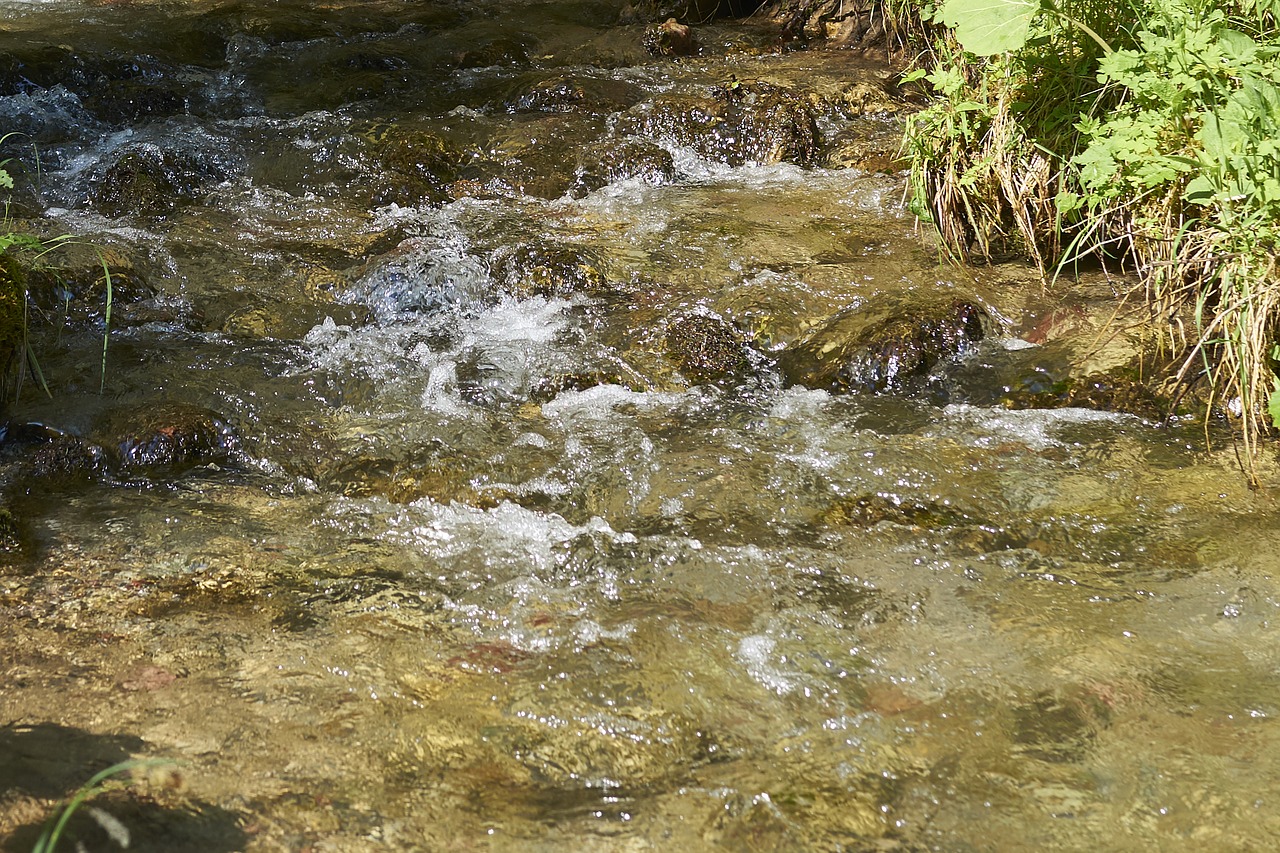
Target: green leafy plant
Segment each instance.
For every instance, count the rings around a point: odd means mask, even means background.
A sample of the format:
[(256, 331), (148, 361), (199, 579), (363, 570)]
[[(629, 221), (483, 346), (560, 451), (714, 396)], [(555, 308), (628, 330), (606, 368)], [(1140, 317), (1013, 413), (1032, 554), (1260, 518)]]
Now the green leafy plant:
[(1039, 14), (1047, 14), (1078, 28), (1094, 40), (1105, 51), (1110, 52), (1111, 46), (1086, 23), (1073, 17), (1048, 0), (946, 0), (938, 13), (940, 21), (955, 30), (956, 37), (970, 53), (980, 56), (988, 56), (1021, 49), (1030, 40), (1032, 24)]
[(1048, 274), (1059, 274), (1084, 257), (1123, 264), (1139, 275), (1141, 292), (1151, 307), (1160, 350), (1176, 356), (1176, 380), (1185, 388), (1204, 378), (1208, 390), (1206, 411), (1226, 411), (1238, 416), (1246, 469), (1254, 480), (1253, 460), (1262, 435), (1280, 424), (1275, 348), (1280, 337), (1280, 279), (1276, 260), (1280, 234), (1280, 5), (1273, 0), (1133, 0), (1108, 6), (1094, 0), (946, 0), (937, 15), (953, 30), (934, 49), (928, 76), (940, 99), (909, 123), (905, 142), (913, 167), (913, 208), (935, 223), (944, 243), (958, 259), (991, 258), (1003, 249), (1018, 248)]

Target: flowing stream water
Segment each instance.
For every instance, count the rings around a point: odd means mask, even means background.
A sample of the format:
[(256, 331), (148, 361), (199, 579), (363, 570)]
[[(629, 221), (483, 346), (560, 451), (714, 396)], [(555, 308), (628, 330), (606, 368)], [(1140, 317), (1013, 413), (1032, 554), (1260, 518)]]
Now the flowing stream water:
[[(696, 28), (702, 53), (674, 60), (645, 52), (643, 31), (610, 2), (4, 2), (0, 31), (0, 133), (19, 162), (38, 152), (42, 220), (119, 258), (102, 394), (103, 293), (70, 295), (38, 350), (52, 399), (29, 381), (9, 408), (11, 444), (21, 423), (87, 442), (120, 412), (212, 411), (225, 454), (188, 464), (11, 478), (10, 503), (26, 544), (0, 570), (0, 829), (10, 850), (29, 850), (45, 814), (96, 771), (128, 755), (174, 759), (182, 774), (111, 795), (102, 805), (144, 850), (880, 850), (1256, 850), (1280, 839), (1280, 644), (1270, 620), (1280, 617), (1280, 523), (1273, 490), (1250, 491), (1222, 437), (1206, 452), (1203, 426), (1074, 408), (1009, 408), (1001, 399), (1015, 377), (1059, 369), (1030, 329), (1057, 299), (1019, 265), (965, 271), (939, 262), (903, 205), (905, 177), (888, 167), (901, 125), (886, 66), (846, 52), (785, 46), (764, 21), (723, 21)], [(833, 317), (898, 298), (954, 299), (980, 302), (992, 321), (984, 340), (913, 387), (876, 393), (805, 387), (778, 368), (790, 349)], [(708, 112), (705, 145), (681, 123), (710, 97), (764, 99), (783, 89), (808, 105), (823, 153), (734, 137)], [(709, 378), (680, 346), (682, 330), (730, 365)], [(1115, 302), (1102, 278), (1068, 290), (1080, 306)]]

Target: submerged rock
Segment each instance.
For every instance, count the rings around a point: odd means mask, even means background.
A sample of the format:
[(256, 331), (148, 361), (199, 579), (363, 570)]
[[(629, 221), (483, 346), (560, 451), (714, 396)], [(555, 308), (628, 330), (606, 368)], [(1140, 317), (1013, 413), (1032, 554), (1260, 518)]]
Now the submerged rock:
[(876, 119), (859, 120), (830, 139), (823, 157), (823, 165), (828, 168), (854, 168), (872, 172), (893, 172), (906, 167), (900, 153), (902, 130), (899, 122)]
[(964, 353), (984, 337), (993, 322), (985, 310), (974, 301), (956, 299), (938, 304), (906, 304), (890, 302), (880, 305), (862, 305), (846, 310), (783, 352), (778, 363), (788, 384), (839, 392), (905, 390), (926, 379), (937, 365)]
[(445, 460), (400, 460), (366, 457), (346, 461), (325, 470), (322, 476), (326, 485), (336, 488), (347, 497), (381, 496), (394, 503), (408, 503), (426, 498), (441, 504), (459, 503), (482, 508), (493, 508), (509, 496), (502, 489), (482, 488), (474, 484), (475, 473), (464, 466)]
[(821, 139), (812, 105), (808, 99), (793, 90), (765, 82), (747, 83), (732, 81), (715, 87), (706, 96), (662, 95), (628, 112), (619, 123), (619, 130), (635, 135), (668, 140), (693, 149), (702, 156), (734, 166), (788, 162), (807, 166), (817, 162), (821, 149)]
[(42, 310), (47, 317), (61, 317), (71, 323), (100, 323), (104, 320), (108, 296), (107, 275), (110, 275), (110, 297), (112, 308), (112, 326), (118, 326), (130, 313), (125, 307), (156, 298), (157, 290), (149, 282), (144, 272), (136, 267), (132, 257), (115, 249), (71, 243), (47, 256), (47, 262), (31, 270), (27, 280), (28, 294), (32, 304)]
[(638, 179), (655, 186), (671, 183), (676, 179), (676, 170), (672, 154), (654, 143), (638, 139), (613, 140), (587, 149), (581, 155), (572, 191), (574, 195), (580, 197), (603, 187), (623, 180)]
[(999, 402), (1011, 409), (1081, 408), (1131, 414), (1154, 421), (1164, 420), (1173, 411), (1174, 401), (1158, 392), (1150, 383), (1126, 376), (1119, 372), (1065, 378), (1053, 382), (1040, 375), (1029, 376), (1015, 386), (1007, 388)]
[(449, 189), (456, 197), (501, 197), (525, 194), (552, 200), (564, 195), (573, 187), (578, 151), (603, 136), (606, 121), (600, 116), (577, 112), (535, 112), (520, 121), (508, 124), (477, 137), (474, 156), (461, 176), (465, 180), (454, 182)]
[(530, 82), (522, 83), (515, 92), (507, 96), (504, 105), (509, 112), (578, 112), (607, 115), (627, 108), (643, 99), (643, 90), (633, 84), (606, 76), (562, 73), (548, 78), (539, 75)]
[(1078, 688), (1066, 690), (1066, 696), (1047, 691), (1012, 709), (1012, 732), (1013, 748), (1016, 753), (1041, 761), (1056, 764), (1084, 761), (1095, 744), (1098, 732), (1110, 723), (1110, 710), (1100, 698)]
[(384, 169), (384, 176), (372, 195), (372, 203), (379, 205), (394, 203), (409, 205), (425, 202), (436, 203), (446, 199), (444, 187), (457, 177), (464, 155), (441, 136), (431, 132), (393, 126), (368, 127), (360, 134), (374, 147), (373, 158)]
[(973, 522), (970, 518), (954, 507), (935, 501), (905, 501), (877, 494), (837, 499), (822, 515), (822, 519), (827, 525), (841, 526), (872, 527), (882, 522), (895, 525), (935, 530)]

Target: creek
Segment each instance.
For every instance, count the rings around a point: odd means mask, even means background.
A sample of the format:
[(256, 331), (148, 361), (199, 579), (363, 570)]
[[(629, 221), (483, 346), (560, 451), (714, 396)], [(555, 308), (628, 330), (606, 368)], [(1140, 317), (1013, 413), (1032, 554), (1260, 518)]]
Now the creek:
[[(4, 0), (0, 34), (0, 124), (7, 156), (40, 164), (32, 220), (100, 246), (116, 274), (102, 394), (105, 294), (88, 288), (45, 306), (37, 351), (52, 397), (28, 381), (8, 410), (8, 500), (23, 542), (0, 567), (0, 825), (7, 850), (29, 850), (47, 811), (96, 771), (129, 755), (177, 760), (183, 784), (134, 787), (103, 802), (141, 850), (916, 851), (1267, 849), (1280, 834), (1280, 650), (1270, 620), (1280, 617), (1280, 523), (1273, 490), (1249, 491), (1225, 432), (1206, 449), (1204, 425), (1067, 406), (1010, 406), (1009, 388), (1054, 382), (1099, 348), (1048, 344), (1043, 330), (1106, 315), (1123, 285), (1100, 275), (1048, 287), (1018, 263), (966, 270), (941, 262), (903, 203), (906, 177), (891, 167), (906, 101), (882, 61), (783, 42), (763, 19), (698, 25), (698, 56), (650, 56), (640, 24), (609, 2), (104, 2)], [(899, 382), (893, 354), (876, 389), (807, 380), (854, 316), (915, 302), (981, 307), (983, 333)], [(207, 411), (204, 452), (131, 466), (127, 451), (101, 457), (125, 421)], [(75, 831), (113, 850), (87, 816)], [(153, 446), (181, 428), (163, 424), (148, 433)]]

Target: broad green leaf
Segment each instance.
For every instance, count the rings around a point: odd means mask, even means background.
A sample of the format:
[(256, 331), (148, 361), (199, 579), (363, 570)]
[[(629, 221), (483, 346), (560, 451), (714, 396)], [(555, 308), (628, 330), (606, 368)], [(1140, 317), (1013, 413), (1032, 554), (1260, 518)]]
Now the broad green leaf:
[(1032, 20), (1042, 7), (1041, 0), (946, 0), (941, 10), (941, 19), (943, 23), (954, 28), (956, 37), (966, 50), (981, 57), (1019, 49), (1026, 44)]
[(1259, 46), (1254, 40), (1245, 34), (1231, 29), (1224, 29), (1219, 36), (1219, 44), (1222, 54), (1229, 59), (1239, 62), (1249, 62), (1256, 58)]
[(1216, 193), (1216, 188), (1213, 182), (1203, 174), (1192, 178), (1188, 183), (1184, 195), (1187, 202), (1199, 205), (1208, 205), (1213, 199)]
[(1267, 412), (1271, 419), (1273, 426), (1280, 428), (1280, 383), (1278, 383), (1276, 390), (1273, 390), (1269, 397), (1268, 401)]
[(1054, 199), (1056, 207), (1059, 213), (1064, 215), (1069, 214), (1079, 209), (1083, 206), (1084, 200), (1076, 193), (1068, 191), (1062, 191)]
[(11, 189), (15, 186), (14, 185), (12, 178), (6, 170), (0, 168), (0, 187)]

